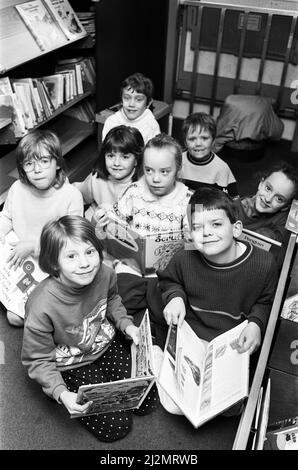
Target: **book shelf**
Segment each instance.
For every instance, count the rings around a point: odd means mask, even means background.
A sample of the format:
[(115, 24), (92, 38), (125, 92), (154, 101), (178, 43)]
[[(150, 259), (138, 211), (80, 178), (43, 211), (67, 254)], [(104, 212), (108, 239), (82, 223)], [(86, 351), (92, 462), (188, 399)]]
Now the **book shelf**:
[[(28, 9), (30, 2), (22, 0), (2, 0), (0, 6), (0, 79), (5, 76), (9, 79), (35, 77), (41, 78), (55, 73), (55, 67), (59, 59), (81, 56), (85, 58), (89, 51), (91, 56), (93, 44), (88, 33), (84, 30), (75, 38), (63, 36), (63, 41), (53, 47), (48, 46), (42, 50), (40, 46), (14, 6), (22, 4)], [(52, 130), (59, 136), (62, 146), (62, 152), (65, 157), (69, 177), (71, 181), (83, 178), (90, 171), (97, 156), (97, 151), (94, 122), (88, 122), (63, 114), (68, 110), (75, 109), (76, 105), (83, 104), (95, 94), (95, 84), (84, 88), (83, 93), (77, 95), (53, 111), (51, 115), (34, 125), (34, 129), (43, 127)], [(18, 177), (15, 159), (15, 150), (19, 137), (9, 146), (5, 134), (12, 126), (10, 122), (1, 118), (1, 109), (0, 112), (0, 206), (4, 203), (9, 188)], [(69, 4), (76, 10), (87, 10), (93, 1), (82, 1), (80, 9), (77, 2), (69, 0)], [(40, 0), (43, 6), (47, 4), (45, 0)], [(85, 141), (88, 150), (83, 149)], [(84, 52), (80, 53), (82, 47)], [(33, 4), (38, 4), (39, 0)]]

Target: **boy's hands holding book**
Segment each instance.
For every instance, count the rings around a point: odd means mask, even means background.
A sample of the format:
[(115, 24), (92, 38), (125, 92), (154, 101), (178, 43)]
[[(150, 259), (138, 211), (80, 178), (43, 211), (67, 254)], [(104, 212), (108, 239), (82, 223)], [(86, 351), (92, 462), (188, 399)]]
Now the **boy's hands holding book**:
[(126, 335), (128, 335), (133, 341), (135, 345), (138, 345), (139, 343), (139, 328), (132, 324), (131, 324), (127, 326), (125, 330)]
[(261, 343), (261, 332), (260, 328), (256, 323), (252, 322), (250, 322), (243, 330), (238, 339), (238, 347), (237, 349), (239, 353), (242, 353), (247, 351), (251, 354), (255, 351), (257, 350)]
[(178, 326), (181, 326), (184, 320), (186, 312), (185, 305), (183, 299), (180, 297), (176, 297), (172, 299), (171, 299), (169, 303), (166, 306), (163, 311), (164, 317), (168, 325), (170, 325), (171, 321), (173, 324), (178, 324)]
[(90, 401), (82, 405), (81, 405), (76, 402), (77, 398), (77, 393), (74, 393), (67, 390), (66, 390), (62, 392), (60, 396), (60, 400), (67, 409), (71, 415), (73, 414), (86, 412), (89, 407), (92, 403), (92, 401)]

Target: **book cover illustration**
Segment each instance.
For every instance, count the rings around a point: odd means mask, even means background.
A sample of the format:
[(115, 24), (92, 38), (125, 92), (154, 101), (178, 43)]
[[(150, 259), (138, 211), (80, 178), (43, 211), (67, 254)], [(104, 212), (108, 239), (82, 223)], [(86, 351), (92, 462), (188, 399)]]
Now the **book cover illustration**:
[(119, 218), (110, 211), (108, 213), (109, 221), (104, 231), (102, 231), (100, 226), (95, 228), (97, 235), (102, 241), (104, 247), (111, 256), (134, 268), (143, 275), (148, 275), (153, 274), (159, 269), (164, 269), (167, 265), (174, 254), (180, 249), (184, 247), (184, 235), (181, 230), (168, 232), (163, 232), (156, 234), (150, 234), (143, 236), (133, 229), (124, 221)]
[(0, 300), (6, 309), (10, 310), (24, 319), (24, 309), (25, 303), (29, 295), (36, 285), (49, 275), (45, 273), (39, 268), (37, 261), (30, 257), (27, 258), (22, 265), (16, 269), (10, 267), (6, 261), (12, 248), (10, 243), (17, 241), (17, 238), (13, 232), (11, 232), (6, 236), (4, 244), (0, 243)]
[(164, 353), (164, 357), (158, 379), (159, 384), (196, 428), (238, 402), (248, 395), (249, 353), (239, 354), (235, 345), (241, 332), (246, 325), (247, 321), (213, 339), (210, 343), (201, 340), (185, 320), (180, 328), (170, 327)]
[(291, 321), (298, 322), (298, 294), (294, 295), (289, 297), (290, 298), (285, 299), (282, 309), (281, 316), (283, 318)]
[(76, 413), (71, 415), (71, 418), (75, 418), (88, 415), (105, 413), (136, 408), (139, 408), (149, 392), (156, 379), (154, 372), (153, 352), (152, 341), (148, 311), (146, 311), (139, 328), (139, 344), (136, 346), (133, 342), (131, 346), (131, 359), (132, 363), (131, 374), (131, 378), (124, 379), (111, 382), (85, 385), (79, 387), (77, 398), (77, 403), (83, 404), (89, 401), (93, 402), (89, 407), (85, 413)]
[(70, 40), (79, 38), (87, 35), (87, 33), (73, 9), (67, 0), (45, 0), (45, 2), (59, 24), (64, 33)]
[(0, 95), (0, 131), (1, 129), (0, 138), (0, 144), (13, 144), (17, 142), (15, 137), (13, 124), (14, 112), (12, 96), (8, 95)]
[(36, 41), (36, 42), (42, 51), (50, 50), (60, 46), (66, 43), (67, 39), (62, 31), (54, 19), (41, 0), (35, 0), (16, 5), (15, 7), (27, 27)]

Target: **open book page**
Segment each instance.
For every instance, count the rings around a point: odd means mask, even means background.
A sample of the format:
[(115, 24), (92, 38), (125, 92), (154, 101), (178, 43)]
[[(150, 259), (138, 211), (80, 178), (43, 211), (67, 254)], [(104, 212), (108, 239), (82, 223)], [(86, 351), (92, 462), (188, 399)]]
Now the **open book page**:
[(128, 409), (139, 408), (149, 392), (155, 381), (152, 349), (152, 342), (148, 312), (147, 310), (140, 326), (139, 344), (136, 346), (132, 343), (131, 349), (132, 367), (131, 378), (124, 379), (111, 382), (86, 385), (80, 386), (78, 391), (77, 402), (83, 404), (89, 401), (93, 402), (89, 407), (85, 413), (78, 413), (71, 415), (71, 418), (96, 414), (106, 413)]
[(32, 290), (44, 279), (49, 275), (45, 273), (39, 268), (37, 260), (29, 256), (18, 269), (10, 268), (6, 261), (12, 249), (10, 242), (18, 241), (16, 235), (12, 231), (6, 236), (4, 244), (0, 243), (0, 300), (5, 307), (13, 312), (23, 318), (25, 313), (24, 307), (27, 299)]
[(239, 325), (215, 338), (209, 343), (206, 354), (201, 397), (200, 408), (196, 416), (197, 422), (203, 422), (220, 413), (248, 395), (249, 363), (249, 352), (239, 353), (235, 346), (242, 331), (247, 324), (246, 320)]
[(281, 317), (291, 321), (298, 322), (298, 294), (295, 294), (295, 295), (288, 297), (284, 302), (281, 313)]
[(201, 391), (201, 383), (206, 351), (206, 347), (203, 341), (198, 338), (185, 320), (180, 328), (170, 325), (164, 353), (164, 358), (158, 380), (161, 386), (170, 396), (189, 419), (195, 414), (195, 410), (199, 405), (199, 399)]
[(199, 339), (185, 320), (181, 327), (177, 329), (177, 335), (175, 340), (173, 331), (169, 331), (165, 349), (164, 358), (159, 377), (159, 383), (195, 427), (197, 427), (242, 399), (248, 394), (249, 353), (239, 354), (234, 346), (247, 321), (219, 336), (209, 343)]

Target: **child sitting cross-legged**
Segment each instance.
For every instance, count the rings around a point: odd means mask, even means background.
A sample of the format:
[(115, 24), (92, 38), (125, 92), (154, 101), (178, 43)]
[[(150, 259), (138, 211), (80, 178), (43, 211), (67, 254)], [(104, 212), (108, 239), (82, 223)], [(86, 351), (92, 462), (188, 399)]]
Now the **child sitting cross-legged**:
[[(272, 254), (237, 239), (241, 235), (242, 223), (236, 217), (237, 212), (232, 199), (226, 194), (217, 188), (200, 188), (192, 196), (190, 200), (189, 220), (194, 248), (190, 250), (182, 249), (176, 253), (163, 271), (158, 271), (158, 283), (152, 291), (155, 295), (148, 296), (151, 319), (155, 326), (159, 344), (163, 347), (167, 326), (171, 322), (180, 325), (186, 320), (199, 338), (208, 342), (222, 333), (236, 326), (247, 318), (248, 322), (238, 339), (238, 349), (239, 353), (247, 351), (251, 354), (258, 349), (265, 331), (275, 291), (277, 279), (277, 268)], [(167, 409), (168, 397), (161, 390), (160, 399)], [(161, 363), (162, 352), (156, 348), (156, 364)], [(168, 406), (169, 411), (175, 408)]]
[[(83, 217), (75, 216), (64, 216), (45, 225), (41, 235), (39, 263), (41, 268), (50, 275), (36, 287), (27, 300), (22, 351), (22, 364), (27, 367), (30, 378), (38, 382), (46, 395), (63, 404), (70, 414), (87, 411), (90, 403), (82, 405), (76, 402), (79, 385), (109, 382), (130, 377), (131, 371), (130, 338), (138, 345), (138, 329), (128, 315), (118, 294), (115, 271), (103, 264), (101, 243), (96, 236), (93, 225)], [(111, 442), (125, 437), (132, 428), (132, 411), (115, 411), (102, 414), (97, 414), (79, 418), (84, 426), (101, 441)], [(138, 415), (150, 413), (157, 405), (156, 389), (153, 387), (139, 409), (134, 411)]]

